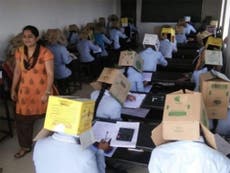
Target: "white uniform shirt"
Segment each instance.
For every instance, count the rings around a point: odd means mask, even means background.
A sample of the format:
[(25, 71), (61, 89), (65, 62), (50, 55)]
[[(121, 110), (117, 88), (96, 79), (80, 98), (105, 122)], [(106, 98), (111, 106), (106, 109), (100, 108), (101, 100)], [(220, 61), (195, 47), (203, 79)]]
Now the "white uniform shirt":
[[(121, 120), (121, 109), (122, 107), (120, 103), (112, 96), (111, 95), (108, 90), (105, 90), (105, 92), (97, 108), (96, 117), (103, 118), (111, 119), (116, 120)], [(96, 101), (97, 97), (98, 98), (100, 91), (98, 90), (91, 92), (91, 99)]]
[(99, 173), (97, 163), (95, 152), (90, 149), (83, 149), (80, 145), (76, 143), (74, 137), (55, 133), (53, 135), (43, 139), (38, 140), (35, 145), (33, 156), (33, 159), (35, 167), (36, 173)]
[(177, 141), (179, 142), (174, 142), (161, 145), (155, 148), (152, 152), (148, 167), (150, 173), (206, 173), (230, 173), (230, 161), (227, 157), (215, 150), (209, 147), (205, 144), (199, 142), (187, 141)]
[(151, 71), (155, 72), (157, 69), (157, 64), (159, 64), (163, 66), (167, 66), (168, 62), (167, 61), (161, 53), (162, 52), (156, 51), (155, 52), (152, 48), (148, 48), (144, 50), (145, 51), (140, 52), (140, 56), (144, 61), (143, 67), (143, 71)]
[(196, 33), (196, 30), (191, 24), (187, 23), (184, 29), (184, 33), (187, 35), (191, 34), (191, 32)]

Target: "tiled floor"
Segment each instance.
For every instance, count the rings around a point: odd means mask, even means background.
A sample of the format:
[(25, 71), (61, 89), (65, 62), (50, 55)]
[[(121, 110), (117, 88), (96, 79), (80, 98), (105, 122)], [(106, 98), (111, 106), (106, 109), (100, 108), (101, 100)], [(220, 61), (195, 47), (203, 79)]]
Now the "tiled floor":
[[(14, 137), (12, 138), (6, 138), (4, 141), (0, 142), (0, 173), (30, 173), (35, 173), (32, 158), (32, 152), (27, 154), (26, 156), (20, 159), (16, 159), (13, 157), (19, 148), (16, 135), (14, 131)], [(83, 89), (78, 91), (73, 94), (81, 97), (88, 98), (92, 90), (92, 87), (86, 84), (84, 84), (82, 88)], [(148, 172), (146, 168), (140, 167), (136, 167), (127, 171), (130, 173), (146, 173)], [(43, 122), (44, 121), (38, 121), (35, 125), (35, 134), (41, 129)], [(2, 109), (0, 105), (0, 114)], [(1, 121), (0, 126), (1, 128), (2, 126)], [(1, 172), (1, 168), (2, 168), (2, 172)]]

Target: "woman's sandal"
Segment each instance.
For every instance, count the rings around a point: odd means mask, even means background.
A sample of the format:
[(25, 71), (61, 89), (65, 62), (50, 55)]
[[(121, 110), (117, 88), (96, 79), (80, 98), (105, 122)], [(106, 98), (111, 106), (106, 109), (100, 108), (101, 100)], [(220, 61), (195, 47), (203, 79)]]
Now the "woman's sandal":
[(16, 158), (20, 158), (24, 157), (27, 153), (31, 152), (31, 149), (29, 148), (22, 148), (18, 151), (20, 152), (18, 152), (13, 156)]

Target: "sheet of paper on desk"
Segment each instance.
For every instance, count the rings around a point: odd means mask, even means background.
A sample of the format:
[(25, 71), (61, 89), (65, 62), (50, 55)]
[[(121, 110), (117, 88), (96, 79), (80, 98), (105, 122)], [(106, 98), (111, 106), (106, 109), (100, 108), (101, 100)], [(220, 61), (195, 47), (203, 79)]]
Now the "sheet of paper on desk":
[(94, 136), (96, 141), (100, 142), (103, 139), (107, 141), (110, 139), (114, 140), (113, 139), (115, 138), (117, 129), (116, 123), (106, 122), (98, 121), (97, 120), (93, 126), (93, 130)]
[(116, 124), (117, 128), (116, 135), (116, 137), (118, 133), (120, 128), (134, 129), (134, 131), (131, 141), (125, 141), (117, 140), (115, 137), (115, 140), (112, 140), (110, 145), (116, 147), (132, 148), (136, 148), (137, 139), (138, 137), (139, 127), (140, 123), (138, 122), (117, 122)]
[(149, 93), (152, 88), (152, 85), (148, 85), (144, 87), (145, 92), (148, 93)]
[(144, 81), (146, 81), (150, 82), (152, 78), (152, 72), (144, 72), (142, 73), (143, 75)]
[(130, 108), (139, 108), (140, 107), (142, 103), (144, 98), (145, 98), (146, 94), (132, 93), (130, 94), (134, 96), (135, 96), (136, 100), (134, 101), (132, 101), (126, 100), (123, 106), (123, 107)]
[(127, 115), (141, 118), (145, 118), (149, 112), (150, 111), (149, 109), (141, 108), (122, 108), (121, 113)]

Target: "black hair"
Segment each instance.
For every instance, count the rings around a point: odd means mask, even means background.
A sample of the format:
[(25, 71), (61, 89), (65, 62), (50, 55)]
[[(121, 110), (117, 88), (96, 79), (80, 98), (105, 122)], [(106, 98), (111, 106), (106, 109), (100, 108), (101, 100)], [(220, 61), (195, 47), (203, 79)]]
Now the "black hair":
[(26, 30), (30, 30), (33, 35), (37, 38), (39, 36), (39, 32), (37, 28), (36, 27), (31, 25), (28, 25), (24, 27), (22, 31), (24, 32)]
[[(28, 57), (28, 50), (27, 46), (24, 46), (24, 53), (27, 58), (28, 59), (25, 59), (23, 60), (24, 66), (27, 70), (31, 70), (29, 69), (33, 68), (37, 61), (39, 55), (40, 49), (40, 41), (38, 41), (34, 52), (32, 56), (33, 57)], [(24, 27), (22, 31), (24, 32), (26, 30), (32, 31), (31, 32), (36, 38), (39, 37), (39, 32), (37, 28), (31, 25), (28, 25)]]
[(124, 70), (124, 73), (123, 73), (126, 78), (128, 77), (128, 68), (130, 67), (126, 66)]

